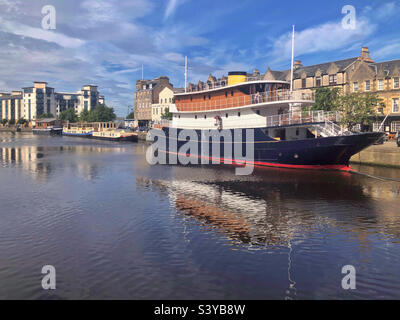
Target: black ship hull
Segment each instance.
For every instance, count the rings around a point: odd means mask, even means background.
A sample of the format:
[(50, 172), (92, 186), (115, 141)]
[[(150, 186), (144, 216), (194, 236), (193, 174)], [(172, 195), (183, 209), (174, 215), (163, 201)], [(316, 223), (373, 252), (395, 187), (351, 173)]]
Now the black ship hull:
[[(254, 139), (246, 143), (246, 129), (241, 129), (242, 133), (243, 141), (239, 143), (244, 156), (245, 155), (247, 143), (254, 143), (254, 155), (244, 160), (236, 159), (232, 157), (235, 153), (231, 152), (227, 155), (223, 153), (226, 151), (226, 144), (223, 140), (219, 141), (219, 154), (213, 154), (211, 143), (207, 155), (210, 160), (218, 160), (222, 163), (244, 164), (245, 162), (250, 163), (256, 166), (264, 166), (309, 169), (326, 169), (349, 170), (349, 162), (351, 157), (379, 140), (383, 134), (374, 132), (319, 138), (312, 138), (299, 140), (279, 141), (268, 136), (265, 129), (257, 128), (254, 131)], [(180, 149), (187, 143), (187, 139), (177, 139), (181, 129), (170, 130), (169, 128), (163, 128), (159, 139), (165, 139), (165, 143), (160, 144), (165, 146), (165, 150), (160, 149), (159, 151), (171, 154), (185, 155), (192, 157), (204, 158), (204, 156), (201, 130), (196, 130), (197, 136), (197, 149), (195, 153), (185, 151), (183, 154)], [(232, 149), (237, 148), (237, 143), (228, 142), (232, 145)], [(218, 134), (218, 130), (215, 130), (215, 134)]]

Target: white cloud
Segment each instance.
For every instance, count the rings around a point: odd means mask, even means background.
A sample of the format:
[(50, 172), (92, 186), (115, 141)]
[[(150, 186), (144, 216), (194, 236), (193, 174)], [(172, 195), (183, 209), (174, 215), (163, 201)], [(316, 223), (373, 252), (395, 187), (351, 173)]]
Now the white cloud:
[(46, 30), (39, 28), (35, 28), (22, 24), (16, 22), (10, 21), (5, 20), (0, 17), (0, 30), (6, 32), (17, 35), (23, 36), (55, 43), (63, 47), (72, 48), (76, 48), (84, 44), (84, 41), (74, 38), (69, 37), (60, 33), (53, 31)]
[[(295, 37), (295, 53), (297, 56), (301, 55), (327, 51), (332, 51), (352, 45), (356, 42), (365, 39), (373, 33), (376, 27), (376, 26), (366, 19), (364, 18), (357, 18), (356, 29), (344, 29), (341, 22), (330, 22), (316, 26), (296, 32)], [(291, 58), (291, 31), (277, 38), (273, 43), (272, 50), (272, 57), (275, 62), (280, 62)]]
[(178, 6), (182, 5), (185, 1), (186, 0), (168, 0), (168, 2), (165, 13), (164, 18), (166, 19), (172, 15), (174, 13)]

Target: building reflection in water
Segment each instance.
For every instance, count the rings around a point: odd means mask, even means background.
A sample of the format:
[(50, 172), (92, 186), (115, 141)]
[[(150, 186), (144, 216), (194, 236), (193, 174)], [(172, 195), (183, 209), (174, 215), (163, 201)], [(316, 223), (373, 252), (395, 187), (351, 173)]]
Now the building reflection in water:
[(124, 148), (112, 148), (89, 146), (55, 146), (51, 147), (33, 146), (22, 146), (20, 147), (0, 147), (0, 159), (2, 167), (16, 166), (40, 181), (44, 182), (51, 177), (51, 175), (57, 171), (68, 171), (86, 180), (93, 180), (98, 176), (99, 172), (98, 164), (90, 156), (97, 153), (108, 153), (123, 152)]

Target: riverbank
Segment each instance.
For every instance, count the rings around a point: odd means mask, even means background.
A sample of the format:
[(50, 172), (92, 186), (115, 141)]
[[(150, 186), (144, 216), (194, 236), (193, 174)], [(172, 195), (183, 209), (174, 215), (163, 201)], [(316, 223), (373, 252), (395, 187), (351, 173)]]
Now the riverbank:
[(374, 145), (353, 156), (350, 160), (351, 163), (378, 166), (387, 167), (400, 168), (400, 149), (394, 141), (389, 141), (381, 145)]

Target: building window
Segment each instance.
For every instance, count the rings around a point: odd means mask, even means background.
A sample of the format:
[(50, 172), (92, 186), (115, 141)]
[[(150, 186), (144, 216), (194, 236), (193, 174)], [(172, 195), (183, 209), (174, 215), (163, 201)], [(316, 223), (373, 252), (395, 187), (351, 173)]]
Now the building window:
[(240, 111), (239, 113), (238, 111), (238, 117), (242, 116), (241, 115)]
[(400, 131), (400, 121), (395, 121), (391, 122), (391, 132), (396, 132)]
[(208, 116), (204, 115), (204, 119), (208, 118), (206, 117)]
[(320, 87), (321, 85), (321, 77), (317, 77), (316, 80), (316, 87)]
[(329, 75), (329, 83), (330, 85), (334, 85), (337, 84), (337, 76), (336, 74), (334, 75)]
[(306, 78), (303, 78), (302, 81), (302, 88), (306, 88)]
[(195, 119), (197, 119), (197, 115), (195, 115)]
[(256, 111), (257, 115), (260, 115), (260, 110), (258, 110)]
[(354, 82), (353, 85), (353, 92), (358, 92), (358, 82)]
[(380, 79), (378, 81), (378, 90), (384, 90), (384, 80)]
[(394, 89), (398, 89), (399, 87), (399, 78), (397, 77), (393, 79), (393, 87)]
[(225, 116), (226, 116), (227, 119), (228, 117), (228, 113), (227, 112)]
[(365, 91), (370, 91), (370, 80), (366, 80), (365, 83)]
[(392, 101), (392, 112), (394, 113), (398, 113), (399, 111), (399, 98), (393, 98)]
[(234, 91), (231, 91), (231, 96), (234, 96)]

